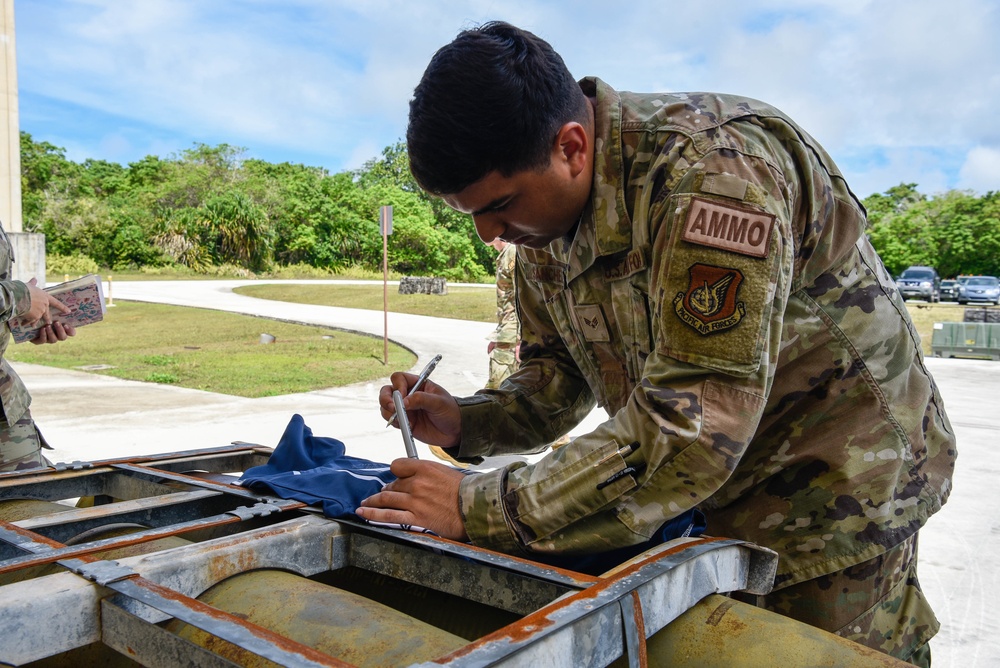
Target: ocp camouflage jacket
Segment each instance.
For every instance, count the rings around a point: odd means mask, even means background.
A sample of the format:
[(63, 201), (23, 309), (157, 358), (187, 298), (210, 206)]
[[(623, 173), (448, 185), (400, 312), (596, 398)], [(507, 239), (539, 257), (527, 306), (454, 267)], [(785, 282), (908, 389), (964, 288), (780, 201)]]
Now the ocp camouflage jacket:
[(617, 92), (595, 78), (580, 83), (596, 101), (595, 172), (590, 203), (572, 237), (541, 250), (519, 249), (516, 282), (522, 331), (521, 367), (502, 388), (462, 399), (462, 442), (454, 452), (463, 458), (532, 451), (575, 426), (598, 402), (611, 419), (531, 466), (521, 463), (464, 479), (459, 500), (467, 532), (475, 544), (517, 554), (594, 552), (647, 540), (665, 520), (697, 505), (707, 514), (710, 534), (748, 539), (780, 554), (777, 587), (805, 580), (872, 558), (914, 533), (947, 498), (956, 454), (954, 437), (936, 386), (924, 364), (916, 333), (892, 281), (865, 235), (865, 212), (824, 149), (778, 110), (750, 99), (704, 93), (644, 95)]

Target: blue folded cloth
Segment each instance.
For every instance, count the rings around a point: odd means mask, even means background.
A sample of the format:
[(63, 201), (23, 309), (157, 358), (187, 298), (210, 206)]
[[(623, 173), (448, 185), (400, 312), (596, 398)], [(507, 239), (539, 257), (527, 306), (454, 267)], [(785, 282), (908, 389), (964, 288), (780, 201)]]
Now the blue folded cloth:
[(266, 464), (246, 470), (237, 483), (248, 488), (268, 492), (281, 498), (297, 500), (313, 505), (321, 505), (325, 515), (331, 518), (349, 518), (360, 519), (354, 512), (362, 500), (382, 490), (385, 485), (397, 478), (389, 471), (389, 465), (345, 455), (345, 444), (334, 438), (315, 436), (299, 414), (294, 414)]

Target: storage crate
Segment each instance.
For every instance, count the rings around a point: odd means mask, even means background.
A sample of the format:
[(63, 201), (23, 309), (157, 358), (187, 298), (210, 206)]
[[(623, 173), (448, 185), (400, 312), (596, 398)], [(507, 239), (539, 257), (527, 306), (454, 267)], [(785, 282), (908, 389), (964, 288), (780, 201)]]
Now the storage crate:
[(973, 322), (1000, 323), (1000, 308), (990, 308), (985, 307), (981, 308), (968, 308), (964, 309), (964, 314), (963, 318), (964, 322)]
[(946, 322), (934, 324), (931, 347), (934, 357), (965, 357), (988, 358), (994, 360), (1000, 360), (1000, 323), (986, 322)]

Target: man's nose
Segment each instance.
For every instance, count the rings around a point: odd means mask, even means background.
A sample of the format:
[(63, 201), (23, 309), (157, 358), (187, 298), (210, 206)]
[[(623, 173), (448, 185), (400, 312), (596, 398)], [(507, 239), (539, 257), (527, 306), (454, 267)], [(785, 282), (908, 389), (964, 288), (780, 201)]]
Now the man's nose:
[(473, 221), (478, 235), (484, 243), (489, 244), (502, 235), (506, 227), (495, 215), (489, 214), (473, 215)]

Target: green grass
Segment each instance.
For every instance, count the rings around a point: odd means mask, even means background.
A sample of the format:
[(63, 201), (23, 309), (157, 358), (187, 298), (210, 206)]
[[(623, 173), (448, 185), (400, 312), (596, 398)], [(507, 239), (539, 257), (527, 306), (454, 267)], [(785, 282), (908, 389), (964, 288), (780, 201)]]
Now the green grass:
[[(168, 384), (246, 397), (258, 397), (303, 392), (384, 377), (390, 370), (411, 368), (416, 356), (400, 346), (389, 345), (389, 365), (383, 365), (383, 343), (381, 339), (331, 330), (209, 310), (120, 301), (108, 311), (104, 321), (81, 329), (75, 338), (51, 346), (11, 345), (6, 353), (10, 360), (67, 368), (110, 365), (96, 372), (115, 377)], [(496, 305), (493, 285), (482, 288), (449, 288), (447, 295), (400, 295), (393, 286), (389, 291), (389, 309), (398, 312), (494, 323)], [(381, 310), (383, 294), (381, 285), (318, 285), (264, 284), (242, 287), (236, 291), (253, 297), (303, 303)], [(929, 355), (934, 322), (962, 322), (965, 306), (908, 302), (907, 306), (921, 339), (924, 353)], [(276, 336), (275, 344), (259, 344), (261, 332)]]
[[(35, 346), (28, 343), (8, 346), (7, 359), (68, 369), (100, 365), (111, 365), (98, 373), (126, 379), (157, 382), (239, 396), (256, 397), (288, 394), (344, 385), (383, 377), (393, 370), (411, 368), (417, 359), (410, 351), (390, 343), (388, 365), (383, 365), (383, 341), (378, 338), (204, 309), (119, 301), (113, 308), (109, 308), (104, 321), (79, 329), (76, 337), (54, 345)], [(276, 336), (274, 344), (259, 344), (261, 332)]]
[[(495, 291), (491, 284), (488, 288), (448, 288), (448, 294), (443, 296), (429, 295), (400, 295), (394, 287), (390, 287), (388, 297), (389, 311), (495, 323), (496, 311)], [(353, 285), (303, 285), (264, 284), (236, 288), (236, 292), (253, 297), (291, 302), (376, 310), (382, 310), (383, 295), (381, 286)], [(910, 301), (907, 306), (921, 339), (924, 353), (929, 355), (934, 322), (962, 322), (965, 307), (954, 304), (930, 304)]]
[[(392, 312), (496, 323), (496, 290), (492, 284), (480, 288), (448, 287), (447, 295), (430, 295), (424, 294), (400, 295), (396, 286), (388, 286), (388, 309)], [(237, 293), (257, 298), (299, 303), (373, 310), (383, 310), (383, 287), (379, 285), (344, 285), (262, 284), (235, 288)]]

